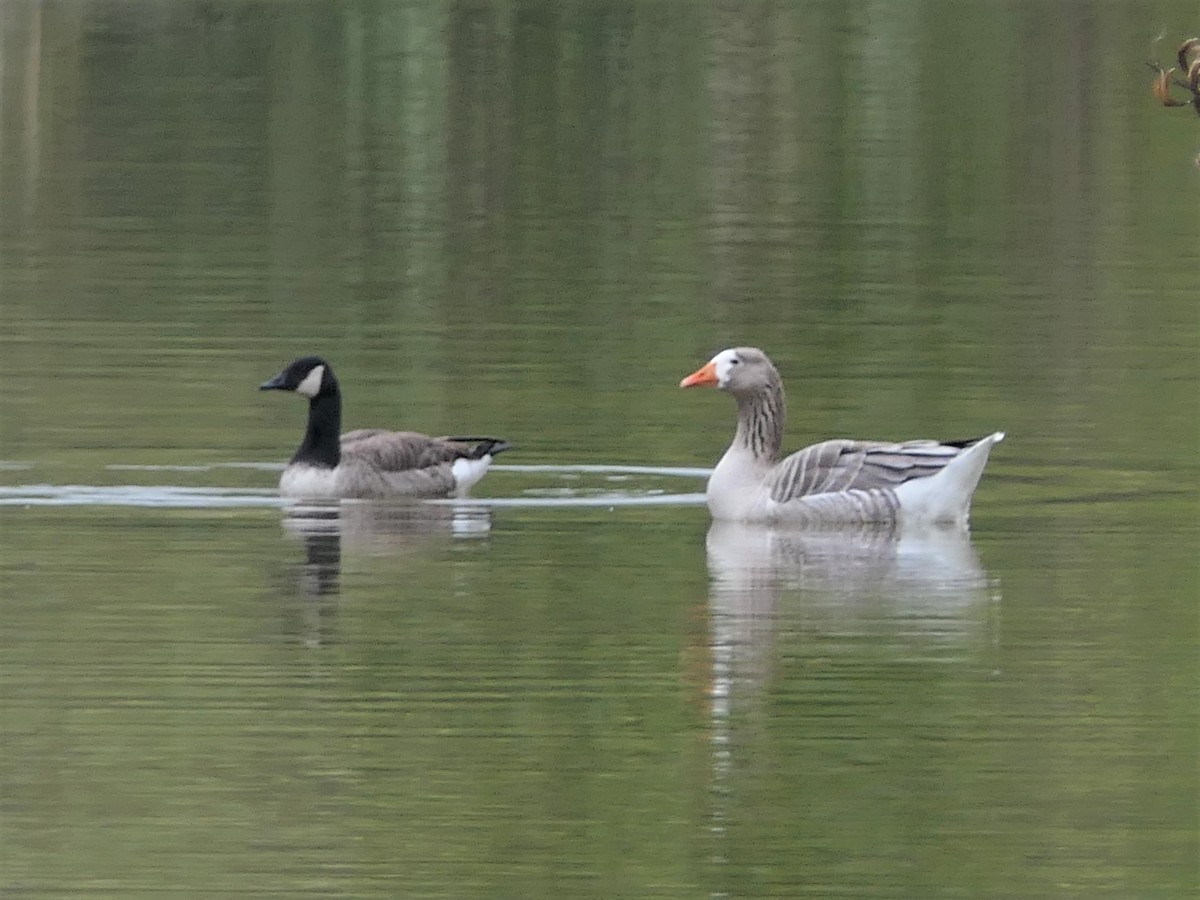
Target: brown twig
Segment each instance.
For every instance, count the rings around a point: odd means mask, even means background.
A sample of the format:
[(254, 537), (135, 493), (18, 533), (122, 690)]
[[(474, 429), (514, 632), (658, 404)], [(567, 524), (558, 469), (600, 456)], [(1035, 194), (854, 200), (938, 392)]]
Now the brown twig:
[(1177, 57), (1180, 69), (1187, 71), (1195, 60), (1189, 58), (1195, 55), (1196, 59), (1200, 59), (1200, 37), (1195, 37), (1186, 40), (1181, 44), (1178, 50)]
[[(1152, 85), (1152, 96), (1165, 107), (1192, 106), (1200, 116), (1200, 37), (1185, 40), (1179, 47), (1177, 53), (1178, 69), (1186, 73), (1186, 79), (1172, 76), (1176, 68), (1165, 69), (1156, 62), (1151, 61), (1147, 64), (1156, 72), (1156, 77)], [(1171, 94), (1172, 85), (1191, 93), (1190, 101), (1176, 99)], [(1164, 35), (1160, 34), (1151, 44), (1153, 57), (1153, 50)]]

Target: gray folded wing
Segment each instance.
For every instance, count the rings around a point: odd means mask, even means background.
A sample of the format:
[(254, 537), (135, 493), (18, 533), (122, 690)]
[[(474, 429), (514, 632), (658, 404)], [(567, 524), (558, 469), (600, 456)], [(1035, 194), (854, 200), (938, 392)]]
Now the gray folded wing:
[(341, 448), (343, 459), (361, 462), (385, 472), (401, 472), (433, 467), (462, 458), (472, 458), (473, 449), (470, 445), (428, 436), (420, 433), (388, 431), (380, 429), (362, 429), (348, 432), (341, 436)]
[(831, 440), (810, 446), (789, 456), (776, 465), (768, 477), (768, 488), (771, 499), (779, 503), (810, 495), (851, 490), (894, 489), (908, 480), (934, 475), (959, 454), (962, 448), (959, 443), (941, 443), (931, 440), (920, 440), (898, 443)]

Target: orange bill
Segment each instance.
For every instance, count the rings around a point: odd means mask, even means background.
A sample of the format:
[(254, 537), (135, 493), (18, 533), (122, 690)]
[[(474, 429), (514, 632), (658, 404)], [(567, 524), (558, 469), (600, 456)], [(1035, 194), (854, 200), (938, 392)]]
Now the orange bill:
[(716, 385), (718, 381), (715, 364), (711, 361), (704, 366), (681, 381), (680, 386), (682, 388), (697, 386), (709, 386)]

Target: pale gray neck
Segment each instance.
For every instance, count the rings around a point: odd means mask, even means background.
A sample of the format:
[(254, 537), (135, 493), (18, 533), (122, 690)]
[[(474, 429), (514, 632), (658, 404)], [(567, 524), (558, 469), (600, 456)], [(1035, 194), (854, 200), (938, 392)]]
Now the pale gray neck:
[(768, 384), (754, 391), (737, 394), (738, 420), (733, 446), (748, 450), (755, 459), (772, 465), (778, 459), (782, 443), (786, 412), (785, 398), (782, 384), (776, 379), (772, 379)]

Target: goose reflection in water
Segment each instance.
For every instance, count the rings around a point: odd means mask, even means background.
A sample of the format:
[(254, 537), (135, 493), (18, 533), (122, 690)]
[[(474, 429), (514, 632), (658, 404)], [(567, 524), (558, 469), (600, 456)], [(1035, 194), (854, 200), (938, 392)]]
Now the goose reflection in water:
[[(714, 656), (714, 696), (727, 695), (738, 680), (754, 684), (766, 677), (765, 662), (779, 622), (784, 619), (790, 631), (832, 637), (871, 634), (904, 641), (904, 654), (920, 656), (967, 637), (984, 621), (994, 593), (965, 529), (933, 527), (912, 530), (886, 526), (807, 531), (715, 521), (708, 532), (706, 544), (710, 584), (711, 644)], [(783, 613), (777, 608), (784, 593), (794, 600)], [(822, 649), (831, 650), (837, 645), (825, 643)]]
[(323, 503), (298, 504), (286, 508), (282, 524), (285, 532), (303, 542), (305, 561), (295, 566), (292, 582), (301, 601), (294, 625), (287, 628), (287, 633), (298, 635), (307, 646), (322, 646), (332, 642), (337, 607), (336, 598), (340, 594), (343, 550), (353, 555), (398, 557), (408, 553), (425, 553), (432, 547), (451, 540), (485, 537), (491, 530), (491, 511), (485, 507), (468, 502), (440, 505), (415, 502), (332, 501)]
[(713, 831), (723, 833), (724, 805), (720, 799), (734, 791), (732, 776), (743, 753), (750, 757), (769, 716), (748, 713), (763, 703), (775, 660), (786, 653), (810, 653), (814, 662), (836, 658), (849, 667), (877, 665), (880, 655), (903, 662), (970, 658), (986, 628), (998, 594), (979, 561), (965, 527), (902, 529), (897, 526), (807, 531), (715, 521), (707, 534), (710, 630), (709, 716), (714, 785)]
[(865, 613), (877, 620), (904, 619), (907, 630), (934, 635), (957, 627), (965, 610), (986, 598), (987, 579), (965, 529), (953, 527), (901, 528), (897, 526), (866, 526), (852, 529), (794, 530), (716, 521), (708, 532), (706, 545), (714, 614), (739, 619), (766, 605), (773, 610), (776, 592), (788, 589), (805, 591), (803, 609), (828, 615), (836, 629)]

